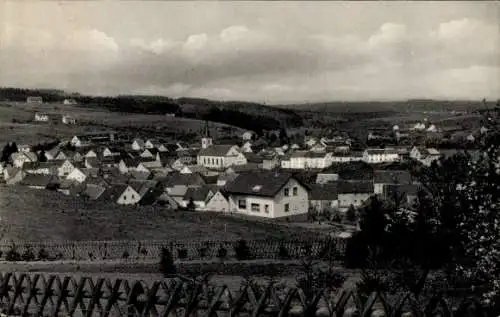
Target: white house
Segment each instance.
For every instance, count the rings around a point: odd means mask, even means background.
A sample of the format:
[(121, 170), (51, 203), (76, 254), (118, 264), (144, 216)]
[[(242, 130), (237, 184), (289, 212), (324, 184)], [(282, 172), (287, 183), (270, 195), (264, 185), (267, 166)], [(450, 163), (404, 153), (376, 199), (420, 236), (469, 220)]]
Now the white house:
[(252, 145), (250, 141), (245, 142), (242, 146), (241, 145), (240, 151), (244, 153), (251, 153), (253, 152), (252, 147)]
[(365, 162), (370, 164), (395, 162), (400, 160), (400, 156), (398, 151), (394, 149), (387, 148), (381, 149), (369, 148), (364, 151), (363, 155), (363, 159)]
[(37, 154), (33, 152), (27, 152), (29, 153), (23, 152), (16, 152), (11, 154), (11, 160), (14, 167), (21, 168), (25, 162), (37, 162), (38, 160)]
[(75, 168), (74, 164), (70, 161), (68, 160), (64, 160), (64, 162), (60, 165), (59, 165), (57, 169), (58, 171), (58, 176), (60, 177), (64, 176), (68, 176)]
[(47, 122), (49, 121), (49, 117), (48, 115), (43, 113), (37, 113), (39, 112), (35, 113), (34, 120), (38, 122)]
[(251, 131), (247, 131), (242, 134), (242, 140), (247, 141), (252, 140), (254, 134), (255, 133)]
[(63, 102), (64, 105), (73, 105), (77, 104), (76, 100), (72, 99), (65, 99)]
[(242, 165), (247, 164), (247, 160), (243, 153), (239, 152), (237, 145), (213, 145), (206, 148), (202, 148), (199, 152), (197, 156), (197, 164), (209, 168), (221, 169), (226, 168), (233, 165)]
[(132, 149), (136, 151), (139, 151), (144, 149), (145, 148), (145, 144), (143, 140), (141, 139), (135, 138), (137, 139), (134, 139), (131, 145)]
[(69, 115), (63, 115), (62, 118), (62, 123), (65, 124), (72, 125), (76, 124), (76, 119), (73, 117)]
[(78, 168), (74, 168), (66, 177), (67, 180), (71, 180), (75, 181), (79, 183), (84, 183), (88, 176), (87, 173), (84, 172), (83, 169)]
[(144, 144), (144, 148), (147, 149), (152, 149), (156, 148), (155, 144), (154, 143), (151, 139), (148, 139)]
[(415, 146), (411, 149), (409, 157), (413, 159), (419, 161), (423, 164), (427, 166), (431, 165), (433, 161), (437, 160), (441, 157), (441, 153), (436, 149), (432, 148), (419, 147)]
[(26, 102), (32, 104), (42, 104), (43, 102), (43, 98), (39, 96), (31, 96), (27, 97), (27, 98)]
[(359, 207), (363, 205), (374, 193), (373, 182), (364, 181), (362, 182), (350, 182), (342, 181), (337, 183), (339, 207), (340, 211), (347, 211), (351, 206), (355, 207)]
[(276, 173), (268, 171), (262, 171), (258, 173), (244, 173), (239, 175), (236, 179), (225, 186), (225, 191), (229, 198), (230, 212), (270, 218), (277, 218), (307, 214), (308, 210), (308, 190), (307, 186), (303, 184), (290, 173)]
[(228, 212), (230, 208), (229, 200), (227, 196), (219, 189), (209, 198), (205, 205), (205, 210), (209, 211)]
[(26, 153), (31, 152), (31, 146), (26, 144), (20, 144), (22, 145), (17, 145), (17, 148), (19, 152), (24, 152)]
[(125, 188), (125, 189), (120, 195), (117, 200), (117, 203), (121, 205), (132, 205), (136, 204), (140, 201), (142, 197), (140, 193), (135, 189), (131, 186), (130, 185)]
[(95, 150), (91, 149), (83, 156), (86, 158), (97, 158), (97, 154)]

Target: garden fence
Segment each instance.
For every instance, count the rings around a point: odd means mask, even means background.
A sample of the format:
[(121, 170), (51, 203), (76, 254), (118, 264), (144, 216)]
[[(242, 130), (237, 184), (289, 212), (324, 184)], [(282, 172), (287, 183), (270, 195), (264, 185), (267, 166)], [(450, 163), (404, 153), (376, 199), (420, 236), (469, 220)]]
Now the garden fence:
[(293, 316), (333, 316), (337, 317), (350, 316), (386, 316), (390, 317), (411, 316), (433, 317), (442, 316), (450, 317), (495, 316), (474, 299), (461, 298), (455, 306), (438, 294), (422, 301), (407, 294), (402, 294), (390, 298), (375, 292), (367, 296), (361, 296), (354, 291), (315, 291), (312, 295), (301, 288), (289, 287), (280, 287), (271, 283), (261, 286), (249, 283), (243, 286), (237, 291), (229, 289), (225, 286), (214, 286), (204, 282), (183, 282), (173, 279), (156, 281), (149, 284), (139, 281), (131, 282), (119, 279), (113, 280), (101, 278), (95, 280), (83, 277), (77, 281), (71, 276), (65, 277), (6, 273), (0, 275), (0, 308), (7, 316), (22, 316), (71, 317), (76, 316), (95, 317), (128, 317), (209, 316), (251, 316), (255, 317), (274, 316), (278, 317)]

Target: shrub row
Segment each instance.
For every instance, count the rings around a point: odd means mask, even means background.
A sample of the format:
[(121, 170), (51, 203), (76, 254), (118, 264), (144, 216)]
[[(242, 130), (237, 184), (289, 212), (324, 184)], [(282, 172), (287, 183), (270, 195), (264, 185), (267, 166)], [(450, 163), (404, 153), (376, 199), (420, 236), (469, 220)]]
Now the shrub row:
[[(253, 259), (299, 259), (306, 255), (318, 258), (325, 258), (331, 247), (334, 254), (338, 257), (343, 255), (345, 245), (326, 239), (309, 242), (295, 241), (253, 241), (239, 240), (235, 242), (221, 242), (189, 243), (183, 244), (175, 243), (163, 243), (137, 244), (129, 243), (128, 245), (102, 244), (91, 247), (91, 245), (80, 248), (78, 244), (28, 245), (12, 245), (4, 252), (6, 261), (56, 260), (58, 259), (77, 260), (116, 259), (156, 259), (160, 257), (162, 248), (166, 247), (171, 251), (173, 259), (189, 260), (226, 259), (248, 260)], [(4, 256), (0, 251), (0, 259)]]

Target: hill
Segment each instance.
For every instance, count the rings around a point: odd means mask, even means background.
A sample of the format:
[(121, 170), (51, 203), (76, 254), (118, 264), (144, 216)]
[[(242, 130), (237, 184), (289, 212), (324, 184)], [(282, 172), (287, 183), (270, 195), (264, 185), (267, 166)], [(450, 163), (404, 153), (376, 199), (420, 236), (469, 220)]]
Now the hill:
[(260, 133), (264, 130), (274, 130), (284, 126), (296, 127), (302, 125), (302, 118), (292, 110), (268, 106), (260, 104), (236, 101), (224, 102), (193, 98), (182, 98), (174, 99), (162, 96), (123, 95), (110, 97), (87, 96), (66, 93), (56, 90), (47, 90), (8, 88), (0, 88), (0, 101), (11, 101), (24, 102), (28, 96), (41, 96), (44, 101), (62, 103), (64, 99), (71, 98), (77, 101), (80, 107), (100, 109), (106, 109), (114, 112), (148, 114), (165, 114), (170, 113), (180, 117), (217, 122), (231, 125)]
[[(435, 112), (470, 111), (485, 108), (483, 101), (460, 101), (421, 99), (415, 99), (404, 101), (371, 101), (349, 102), (335, 102), (313, 103), (303, 104), (281, 105), (280, 108), (291, 109), (298, 111), (325, 112), (330, 113), (374, 113), (378, 112), (384, 115), (390, 113), (413, 112), (422, 112), (426, 111)], [(497, 101), (486, 101), (488, 107), (493, 108)]]
[(223, 215), (204, 212), (175, 212), (144, 207), (139, 208), (92, 202), (85, 202), (79, 198), (66, 196), (58, 192), (46, 190), (36, 190), (18, 186), (0, 186), (0, 227), (4, 241), (9, 239), (34, 241), (47, 240), (171, 240), (235, 240), (239, 238), (249, 239), (267, 239), (296, 237), (307, 233), (310, 237), (312, 232), (297, 228), (286, 228), (262, 221), (241, 219)]

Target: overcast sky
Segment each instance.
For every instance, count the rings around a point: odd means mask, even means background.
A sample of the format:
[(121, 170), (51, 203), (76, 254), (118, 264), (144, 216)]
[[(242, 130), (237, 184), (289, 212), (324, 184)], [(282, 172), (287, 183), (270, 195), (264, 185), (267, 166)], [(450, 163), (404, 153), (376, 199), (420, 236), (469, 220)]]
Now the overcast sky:
[(174, 97), (186, 96), (228, 100), (243, 100), (273, 103), (283, 103), (346, 100), (392, 100), (412, 98), (467, 99), (500, 98), (500, 6), (498, 2), (251, 2), (218, 2), (94, 1), (90, 2), (13, 1), (0, 3), (0, 86), (56, 88), (91, 94), (159, 94)]

